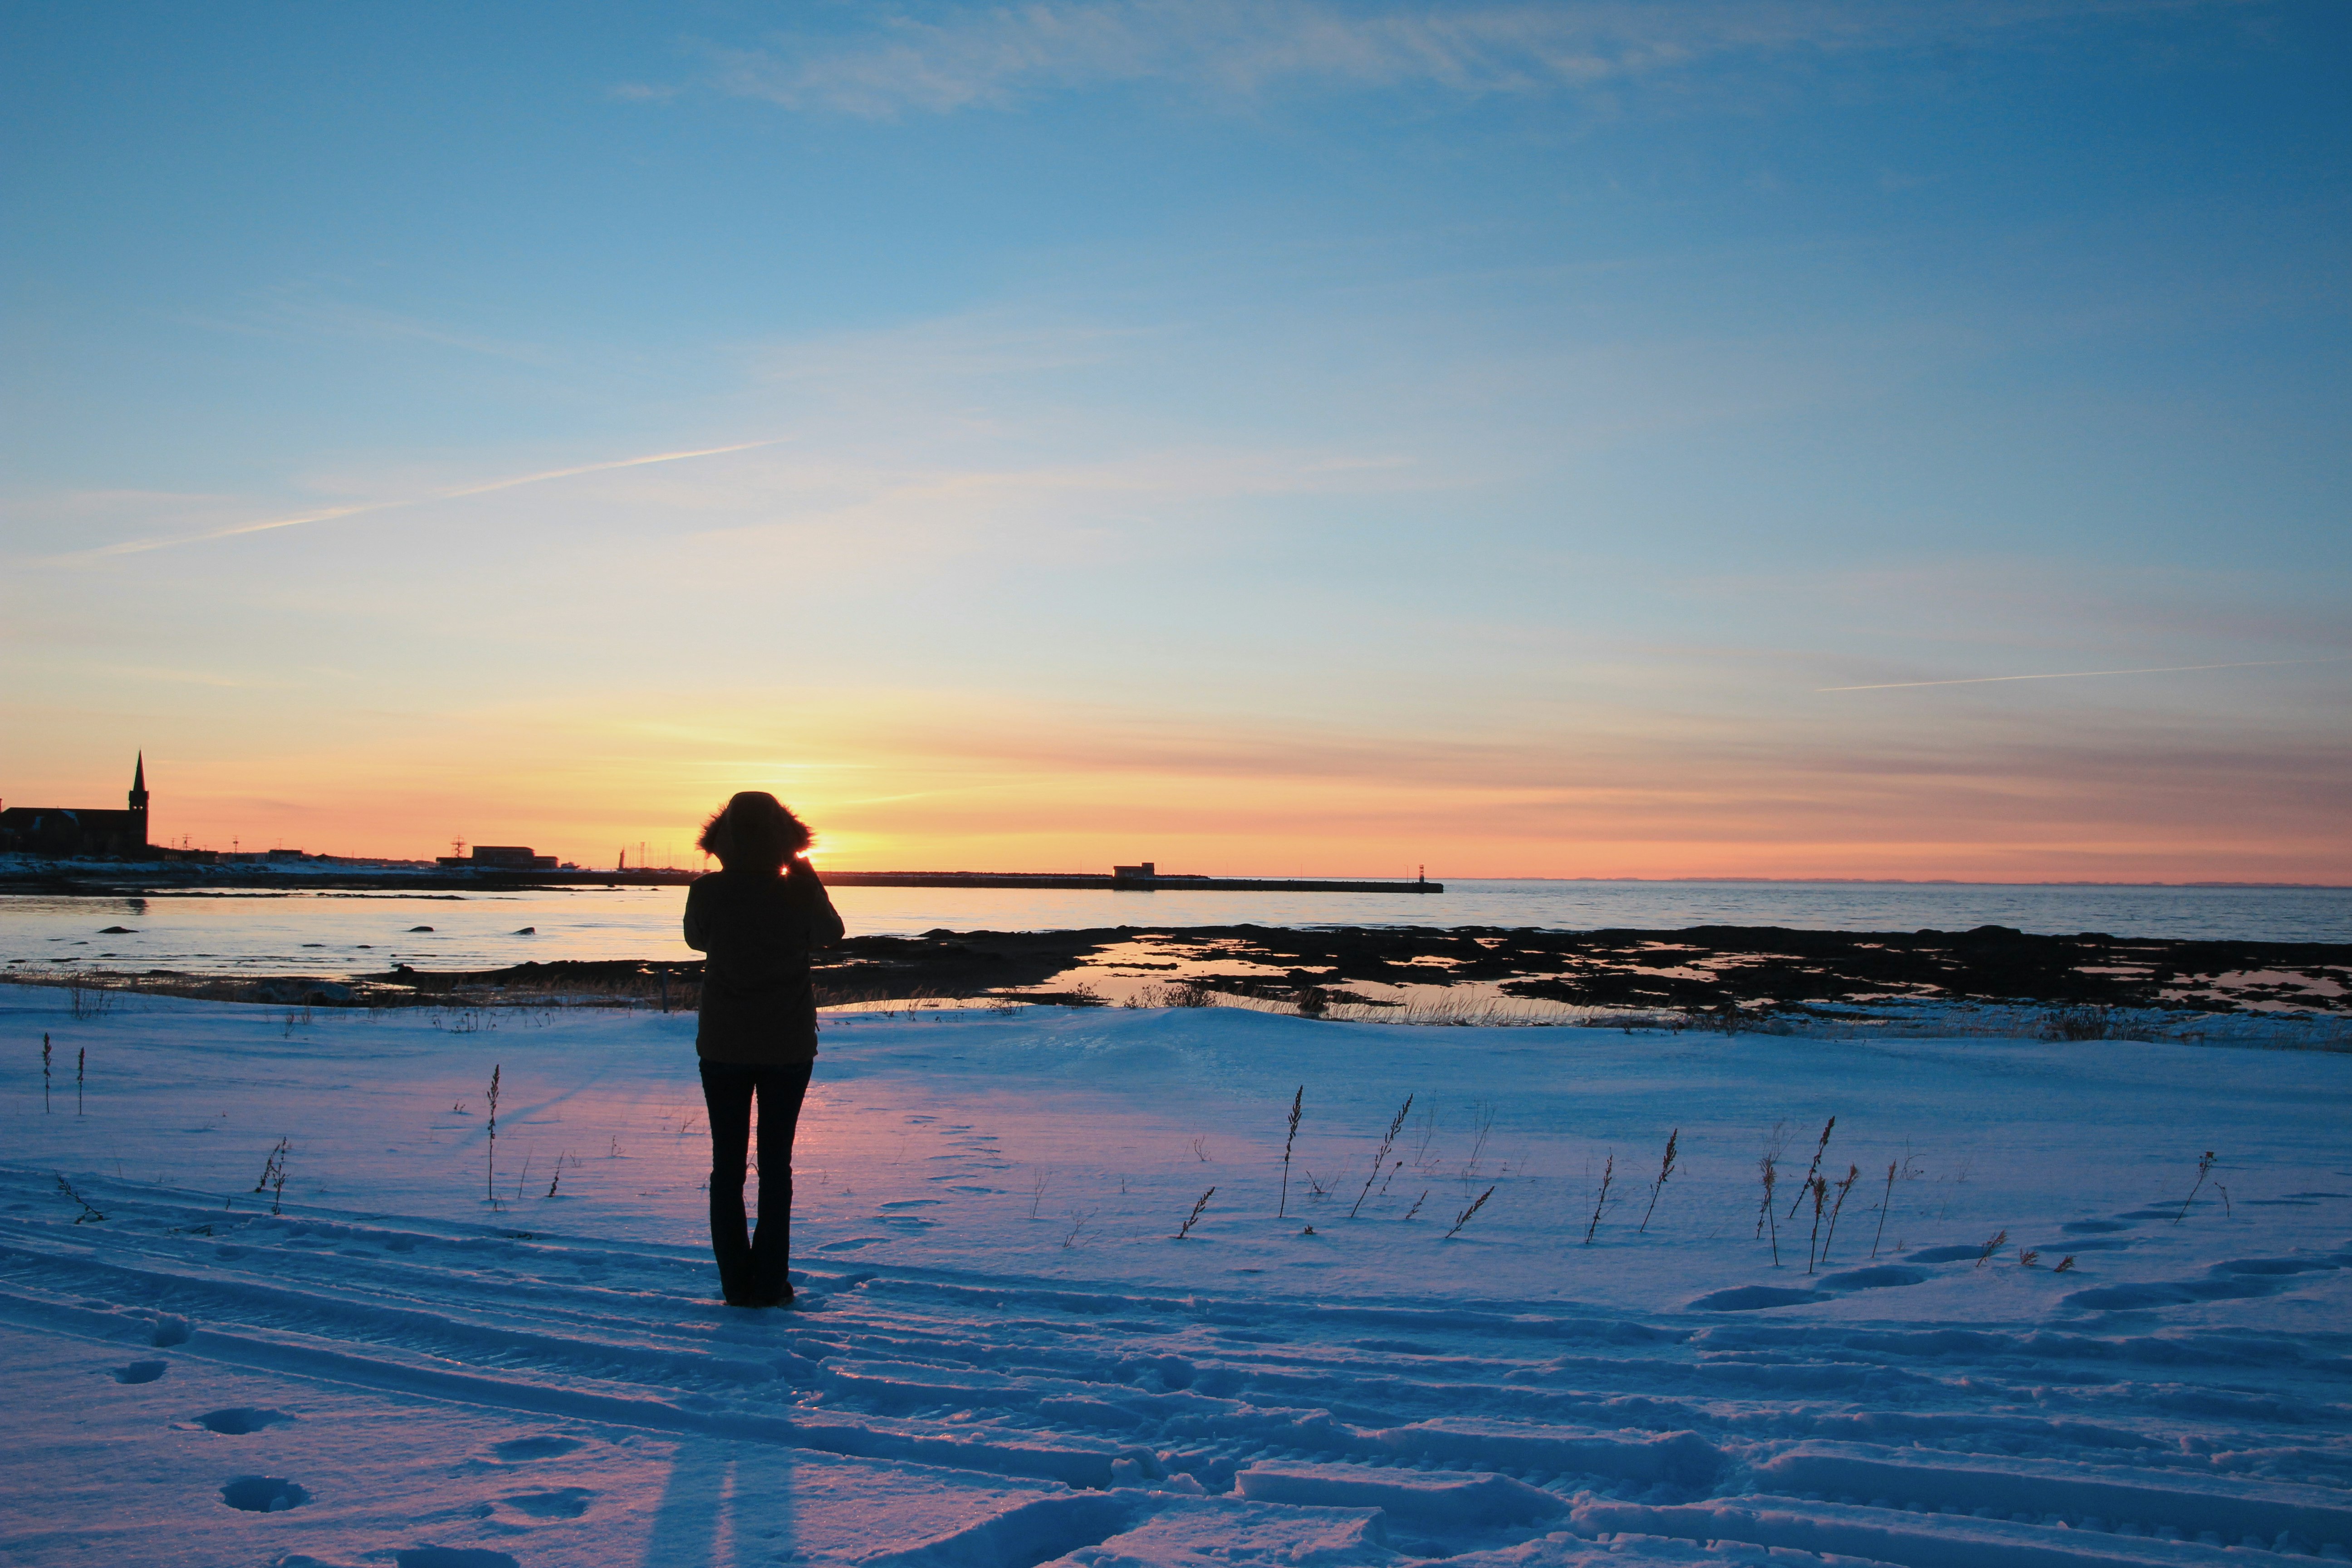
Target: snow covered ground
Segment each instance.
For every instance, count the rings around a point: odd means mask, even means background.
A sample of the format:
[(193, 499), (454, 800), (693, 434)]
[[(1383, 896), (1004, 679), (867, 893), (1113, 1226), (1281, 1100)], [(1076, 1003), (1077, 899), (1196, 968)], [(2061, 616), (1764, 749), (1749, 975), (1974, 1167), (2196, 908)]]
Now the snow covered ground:
[[(2352, 1521), (2352, 1057), (2103, 1041), (1900, 1040), (1348, 1025), (1221, 1009), (881, 1013), (831, 1019), (798, 1153), (797, 1307), (761, 1314), (719, 1306), (699, 1226), (706, 1149), (688, 1017), (606, 1011), (295, 1011), (125, 995), (78, 1020), (65, 991), (0, 986), (1, 1563), (493, 1567), (602, 1563), (1297, 1564), (1853, 1562), (2049, 1568), (2346, 1555)], [(1803, 1183), (1830, 1116), (1822, 1226)], [(1759, 1160), (1777, 1147), (1775, 1208), (1759, 1237)], [(1366, 1194), (1375, 1150), (1408, 1094), (1413, 1101)], [(1677, 1163), (1642, 1229), (1669, 1133)], [(1298, 1089), (1302, 1110), (1284, 1194), (1286, 1121)], [(499, 1080), (494, 1167), (486, 1090)]]

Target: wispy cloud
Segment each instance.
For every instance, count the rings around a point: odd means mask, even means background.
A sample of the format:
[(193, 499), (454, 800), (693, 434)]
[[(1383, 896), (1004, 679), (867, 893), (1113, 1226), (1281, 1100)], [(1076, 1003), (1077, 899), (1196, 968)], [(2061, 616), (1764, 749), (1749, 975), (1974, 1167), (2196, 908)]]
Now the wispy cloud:
[(1667, 5), (1604, 0), (1578, 4), (1354, 7), (1307, 0), (1051, 0), (970, 10), (937, 20), (891, 16), (865, 37), (781, 40), (771, 47), (720, 52), (719, 87), (795, 109), (880, 117), (1006, 105), (1040, 93), (1156, 80), (1244, 98), (1288, 83), (1369, 89), (1423, 84), (1470, 94), (1515, 93), (1591, 86), (1690, 67), (1724, 57), (1914, 47), (2034, 26), (2183, 9), (2198, 0), (1980, 0), (1965, 7), (1916, 0), (1687, 0)]
[(1878, 690), (2038, 680), (2068, 679), (2106, 676), (2126, 676), (2273, 667), (2335, 662), (2352, 656), (2338, 656), (2331, 658), (2246, 661), (2180, 667), (2155, 667), (2099, 670), (2060, 672), (1865, 684), (1815, 689), (1820, 692)]
[(222, 540), (485, 494), (584, 475), (743, 451), (774, 444), (768, 440), (713, 447), (654, 454), (511, 477), (409, 497), (325, 509), (296, 515), (236, 524), (176, 537), (128, 541), (76, 552), (65, 559), (93, 559), (128, 555)]

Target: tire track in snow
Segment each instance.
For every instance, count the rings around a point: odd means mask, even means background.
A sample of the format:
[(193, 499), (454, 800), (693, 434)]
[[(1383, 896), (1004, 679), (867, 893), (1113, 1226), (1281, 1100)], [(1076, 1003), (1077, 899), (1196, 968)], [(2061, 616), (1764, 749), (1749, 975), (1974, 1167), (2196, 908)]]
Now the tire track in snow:
[[(2092, 1564), (2246, 1561), (2246, 1552), (2320, 1552), (2352, 1539), (2346, 1361), (2279, 1336), (1853, 1328), (1381, 1303), (1324, 1305), (1084, 1290), (901, 1270), (804, 1273), (805, 1308), (748, 1319), (708, 1300), (708, 1267), (693, 1255), (331, 1212), (227, 1220), (215, 1209), (124, 1188), (105, 1230), (10, 1216), (0, 1222), (0, 1314), (26, 1328), (119, 1342), (183, 1336), (168, 1353), (525, 1414), (758, 1441), (965, 1472), (1046, 1478), (1085, 1489), (1196, 1487), (1234, 1509), (1382, 1508), (1395, 1545), (1426, 1555), (1503, 1546), (1548, 1531), (1750, 1543), (1907, 1563)], [(1060, 1533), (1111, 1538), (1161, 1504), (1051, 1514)], [(1042, 1540), (1008, 1527), (1002, 1551), (974, 1540), (972, 1562), (1013, 1561)]]

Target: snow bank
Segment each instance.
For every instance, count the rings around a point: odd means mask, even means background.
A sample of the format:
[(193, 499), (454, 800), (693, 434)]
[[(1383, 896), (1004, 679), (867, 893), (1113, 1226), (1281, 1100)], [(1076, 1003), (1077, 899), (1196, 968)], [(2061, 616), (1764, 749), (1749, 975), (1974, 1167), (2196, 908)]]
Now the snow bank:
[[(0, 1561), (477, 1564), (773, 1563), (939, 1564), (1570, 1564), (1847, 1560), (1916, 1564), (2185, 1563), (2333, 1552), (2352, 1542), (2352, 1176), (2346, 1058), (2101, 1042), (1803, 1040), (1358, 1027), (1216, 1010), (864, 1017), (829, 1024), (796, 1167), (799, 1307), (766, 1314), (721, 1307), (699, 1232), (706, 1145), (686, 1018), (635, 1014), (319, 1013), (138, 999), (78, 1021), (58, 992), (1, 989), (0, 1363), (18, 1438), (0, 1453)], [(1805, 1181), (1831, 1114), (1820, 1226)], [(1305, 1111), (1284, 1183), (1284, 1114), (1303, 1086)], [(1759, 1160), (1777, 1147), (1773, 1209), (1760, 1207)], [(1408, 1093), (1413, 1105), (1377, 1171), (1372, 1155)], [(1678, 1132), (1675, 1172), (1652, 1192), (1666, 1133)], [(501, 1082), (494, 1151), (486, 1089)]]

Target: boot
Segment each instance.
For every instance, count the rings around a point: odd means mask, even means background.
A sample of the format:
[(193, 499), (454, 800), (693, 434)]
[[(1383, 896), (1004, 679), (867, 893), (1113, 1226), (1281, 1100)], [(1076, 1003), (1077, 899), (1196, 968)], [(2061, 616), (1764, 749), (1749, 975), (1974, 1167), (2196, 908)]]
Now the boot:
[(751, 1304), (765, 1307), (788, 1305), (795, 1295), (788, 1279), (790, 1230), (788, 1215), (772, 1220), (764, 1217), (759, 1223), (750, 1252), (745, 1279)]
[(748, 1307), (762, 1304), (756, 1298), (752, 1249), (746, 1240), (745, 1225), (739, 1200), (731, 1214), (724, 1212), (727, 1207), (714, 1191), (710, 1226), (712, 1247), (719, 1275), (722, 1299), (730, 1306)]

